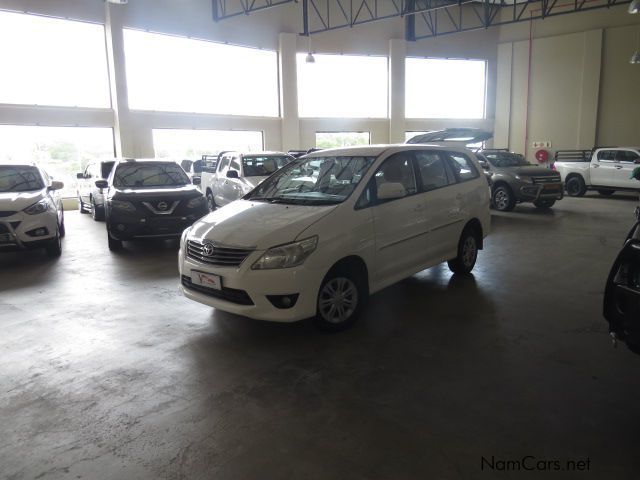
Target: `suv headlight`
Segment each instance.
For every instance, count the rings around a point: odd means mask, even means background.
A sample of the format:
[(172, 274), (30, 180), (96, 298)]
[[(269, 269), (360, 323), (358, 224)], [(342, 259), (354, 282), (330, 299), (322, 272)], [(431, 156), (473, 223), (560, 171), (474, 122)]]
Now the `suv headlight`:
[(515, 178), (520, 181), (524, 183), (533, 183), (532, 177), (526, 176), (515, 175)]
[(192, 209), (205, 206), (207, 202), (205, 197), (204, 196), (200, 196), (192, 199), (188, 202), (187, 207), (187, 208)]
[(274, 247), (267, 250), (251, 267), (253, 270), (290, 268), (296, 266), (301, 265), (312, 252), (317, 248), (318, 236), (314, 236), (300, 241)]
[(26, 213), (30, 215), (34, 215), (38, 214), (43, 213), (49, 209), (52, 205), (48, 198), (44, 198), (36, 203), (22, 210)]
[(110, 203), (112, 208), (118, 210), (120, 210), (130, 212), (135, 212), (136, 210), (135, 206), (130, 202), (129, 201), (113, 200)]

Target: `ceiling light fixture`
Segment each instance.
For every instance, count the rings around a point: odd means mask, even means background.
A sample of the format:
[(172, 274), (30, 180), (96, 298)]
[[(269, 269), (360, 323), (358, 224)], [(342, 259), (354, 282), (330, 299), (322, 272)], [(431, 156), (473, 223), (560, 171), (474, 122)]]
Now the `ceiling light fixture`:
[(628, 8), (628, 12), (631, 14), (638, 14), (640, 11), (640, 0), (633, 0), (630, 4)]
[(309, 35), (307, 35), (308, 41), (308, 53), (305, 59), (305, 63), (310, 64), (311, 64), (315, 63), (315, 59), (312, 52), (311, 47), (311, 39)]

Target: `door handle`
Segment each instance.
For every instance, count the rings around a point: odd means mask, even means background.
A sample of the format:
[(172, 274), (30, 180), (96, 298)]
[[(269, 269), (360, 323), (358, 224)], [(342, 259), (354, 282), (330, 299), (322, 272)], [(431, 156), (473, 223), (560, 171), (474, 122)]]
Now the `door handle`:
[(592, 167), (595, 168), (599, 168), (599, 164), (593, 164)]
[(617, 170), (624, 168), (621, 166), (617, 166), (614, 168), (619, 169)]
[(459, 194), (456, 195), (456, 199), (458, 200), (462, 200), (463, 199), (463, 195), (459, 193)]
[(423, 204), (419, 204), (414, 207), (413, 211), (420, 211), (424, 209), (424, 205)]

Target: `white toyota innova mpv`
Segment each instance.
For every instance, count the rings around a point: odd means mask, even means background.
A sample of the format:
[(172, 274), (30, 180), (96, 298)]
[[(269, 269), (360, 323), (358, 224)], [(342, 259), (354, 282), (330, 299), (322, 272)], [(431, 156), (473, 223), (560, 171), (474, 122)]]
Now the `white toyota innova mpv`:
[(320, 327), (331, 330), (343, 329), (355, 320), (369, 295), (420, 271), (446, 261), (453, 273), (471, 272), (490, 227), (489, 187), (475, 156), (465, 148), (430, 145), (388, 145), (344, 148), (320, 151), (296, 160), (275, 173), (242, 198), (204, 217), (182, 233), (179, 257), (181, 289), (186, 297), (209, 306), (255, 319), (288, 322), (314, 317)]

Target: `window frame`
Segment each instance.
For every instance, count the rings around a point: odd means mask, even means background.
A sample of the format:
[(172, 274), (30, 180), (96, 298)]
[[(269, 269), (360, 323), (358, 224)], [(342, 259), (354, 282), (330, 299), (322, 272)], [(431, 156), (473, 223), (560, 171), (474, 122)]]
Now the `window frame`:
[(473, 178), (464, 179), (454, 170), (452, 165), (449, 163), (449, 168), (451, 169), (454, 176), (457, 180), (456, 184), (457, 183), (463, 183), (475, 180), (479, 178), (483, 175), (479, 172), (471, 158), (467, 154), (451, 150), (444, 152), (448, 162), (454, 162), (456, 161), (452, 158), (452, 154), (456, 154), (466, 159), (470, 167), (475, 174)]

